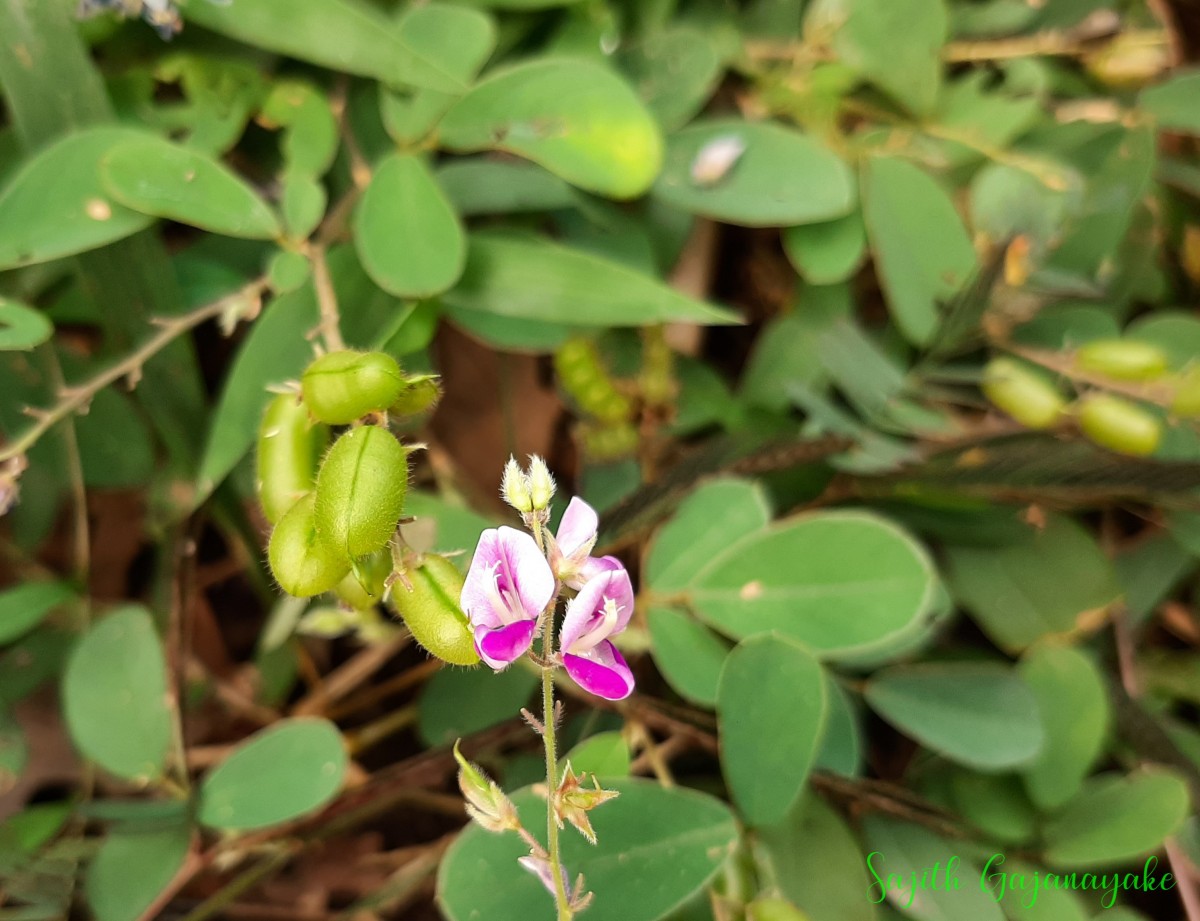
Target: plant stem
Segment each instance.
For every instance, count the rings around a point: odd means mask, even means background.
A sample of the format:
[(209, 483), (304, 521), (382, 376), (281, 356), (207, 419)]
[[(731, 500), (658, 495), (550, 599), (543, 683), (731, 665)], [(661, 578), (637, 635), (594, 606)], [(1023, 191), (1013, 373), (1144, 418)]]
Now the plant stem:
[[(563, 872), (559, 846), (559, 830), (554, 808), (559, 779), (557, 761), (554, 701), (553, 664), (542, 668), (543, 710), (543, 738), (545, 750), (547, 781), (547, 848), (554, 887), (558, 921), (570, 921), (572, 913), (563, 878)], [(554, 619), (552, 609), (544, 615), (542, 656), (548, 660), (553, 648)]]
[(159, 321), (160, 331), (128, 356), (84, 383), (64, 390), (58, 403), (46, 410), (32, 411), (35, 422), (18, 437), (0, 449), (0, 463), (21, 455), (30, 449), (47, 431), (85, 405), (101, 390), (124, 377), (136, 380), (144, 363), (169, 345), (176, 339), (206, 321), (220, 315), (242, 299), (258, 297), (266, 287), (266, 280), (260, 278), (248, 284), (234, 293), (182, 315)]
[(310, 255), (313, 271), (313, 277), (320, 313), (320, 323), (318, 330), (328, 351), (340, 351), (346, 347), (340, 331), (340, 316), (336, 293), (333, 285), (326, 258), (326, 252), (323, 246), (318, 245), (311, 248)]

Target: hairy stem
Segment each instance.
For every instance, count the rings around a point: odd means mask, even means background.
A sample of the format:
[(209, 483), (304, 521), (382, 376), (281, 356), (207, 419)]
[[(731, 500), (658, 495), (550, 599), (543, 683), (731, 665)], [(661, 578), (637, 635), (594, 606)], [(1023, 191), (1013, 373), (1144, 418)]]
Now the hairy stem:
[[(542, 670), (543, 710), (543, 738), (545, 750), (547, 782), (547, 847), (552, 878), (554, 882), (558, 921), (570, 921), (572, 914), (569, 899), (564, 882), (559, 843), (559, 829), (554, 808), (556, 791), (559, 783), (556, 744), (556, 731), (554, 705), (553, 665), (545, 665)], [(544, 615), (542, 656), (548, 660), (553, 648), (554, 619), (552, 609)]]
[(204, 322), (223, 313), (240, 300), (261, 295), (266, 285), (265, 279), (257, 279), (232, 294), (182, 315), (159, 321), (160, 331), (128, 356), (82, 384), (66, 388), (55, 405), (45, 410), (32, 411), (35, 422), (18, 437), (0, 449), (0, 463), (21, 455), (30, 449), (46, 432), (84, 406), (101, 390), (124, 377), (128, 377), (136, 381), (145, 362), (173, 343), (178, 338)]
[(328, 351), (339, 351), (346, 348), (340, 329), (340, 316), (337, 298), (328, 266), (325, 248), (321, 246), (313, 246), (310, 254), (313, 270), (313, 279), (319, 305), (320, 323), (318, 330)]

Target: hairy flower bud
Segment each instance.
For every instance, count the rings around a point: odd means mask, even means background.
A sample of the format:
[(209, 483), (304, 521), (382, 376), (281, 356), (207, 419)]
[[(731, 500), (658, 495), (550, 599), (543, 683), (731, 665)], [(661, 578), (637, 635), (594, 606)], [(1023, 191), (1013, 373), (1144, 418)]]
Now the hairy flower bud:
[(505, 465), (502, 476), (501, 493), (502, 497), (506, 503), (519, 512), (524, 513), (533, 511), (534, 507), (529, 478), (522, 470), (514, 458), (510, 456), (509, 460)]
[(555, 492), (556, 484), (544, 460), (540, 456), (532, 455), (530, 460), (528, 480), (533, 510), (543, 510), (549, 507), (550, 502)]
[(515, 807), (495, 782), (490, 779), (478, 766), (467, 760), (461, 753), (457, 741), (452, 752), (459, 766), (458, 783), (466, 801), (465, 807), (470, 818), (486, 830), (494, 832), (501, 832), (520, 829), (520, 824)]

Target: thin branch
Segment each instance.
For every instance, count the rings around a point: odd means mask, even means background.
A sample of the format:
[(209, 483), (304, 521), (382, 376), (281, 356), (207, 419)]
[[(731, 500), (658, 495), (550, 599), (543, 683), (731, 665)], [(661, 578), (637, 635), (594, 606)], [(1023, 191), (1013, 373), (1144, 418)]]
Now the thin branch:
[(322, 338), (326, 349), (330, 351), (339, 351), (346, 348), (340, 329), (340, 316), (336, 293), (326, 259), (326, 250), (321, 244), (310, 247), (309, 254), (313, 270), (313, 280), (320, 312), (320, 323), (316, 331)]
[(125, 358), (82, 384), (66, 388), (61, 395), (61, 400), (49, 409), (30, 411), (36, 421), (13, 441), (0, 449), (0, 463), (24, 454), (50, 429), (89, 403), (98, 392), (125, 377), (136, 381), (143, 365), (177, 338), (205, 322), (230, 310), (242, 301), (259, 298), (267, 286), (266, 278), (259, 278), (227, 296), (182, 315), (156, 321), (160, 331)]

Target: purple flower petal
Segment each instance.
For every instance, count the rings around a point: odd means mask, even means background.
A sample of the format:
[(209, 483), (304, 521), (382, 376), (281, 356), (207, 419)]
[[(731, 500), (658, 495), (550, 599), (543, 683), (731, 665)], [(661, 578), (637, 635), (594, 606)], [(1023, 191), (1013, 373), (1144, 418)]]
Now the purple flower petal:
[(474, 628), (474, 638), (476, 649), (482, 659), (495, 670), (501, 670), (523, 655), (530, 647), (537, 624), (536, 620), (524, 620), (494, 629), (482, 624)]
[(537, 619), (555, 594), (555, 579), (548, 563), (530, 535), (507, 527), (485, 530), (481, 535), (460, 596), (460, 603), (473, 626), (485, 626), (493, 629), (525, 619)]
[[(625, 629), (634, 611), (634, 595), (627, 571), (618, 564), (618, 568), (604, 571), (584, 584), (578, 595), (569, 602), (560, 635), (560, 647), (564, 652), (581, 653), (585, 650), (573, 648), (582, 640), (588, 649)], [(611, 608), (615, 608), (616, 618), (609, 617)]]
[(612, 643), (604, 641), (583, 655), (563, 654), (563, 661), (566, 671), (577, 684), (588, 692), (609, 700), (620, 700), (629, 696), (634, 688), (634, 678), (624, 658)]
[(595, 539), (598, 527), (598, 516), (594, 509), (580, 497), (573, 497), (562, 517), (555, 538), (558, 547), (564, 557), (570, 557), (587, 544)]
[(601, 573), (624, 568), (615, 556), (605, 556), (600, 558), (590, 557), (585, 561), (578, 574), (580, 585), (584, 584)]
[[(551, 894), (557, 897), (551, 866), (547, 859), (531, 855), (518, 858), (518, 863), (525, 869), (536, 876)], [(569, 877), (565, 867), (560, 865), (560, 871), (562, 876), (564, 892), (570, 893)]]

